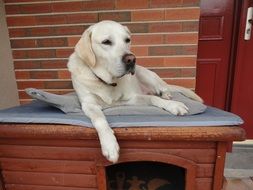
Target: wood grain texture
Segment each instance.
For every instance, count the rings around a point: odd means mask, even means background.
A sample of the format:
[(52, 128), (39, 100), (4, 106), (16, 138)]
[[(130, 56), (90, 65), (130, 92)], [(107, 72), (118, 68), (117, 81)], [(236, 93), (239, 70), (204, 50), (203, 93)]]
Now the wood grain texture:
[(6, 190), (97, 190), (97, 188), (89, 188), (71, 187), (55, 186), (49, 186), (33, 185), (28, 185), (12, 184), (6, 184)]
[[(241, 141), (245, 139), (245, 134), (244, 130), (238, 127), (221, 127), (223, 126), (217, 127), (214, 126), (210, 127), (204, 127), (198, 127), (143, 127), (139, 128), (135, 127), (127, 128), (115, 128), (114, 130), (116, 135), (118, 139), (125, 140), (136, 140), (134, 139), (143, 140), (172, 140), (197, 141), (235, 141), (233, 140)], [(96, 129), (77, 126), (66, 125), (32, 124), (27, 125), (25, 124), (0, 124), (0, 138), (39, 138), (48, 139), (52, 138), (57, 139), (97, 139), (97, 134), (95, 130)]]
[(75, 174), (69, 174), (49, 173), (43, 173), (27, 172), (7, 171), (3, 171), (3, 175), (6, 183), (9, 184), (13, 184), (34, 185), (45, 185), (57, 186), (84, 187), (93, 188), (97, 187), (96, 179), (96, 175)]
[(216, 161), (214, 175), (214, 179), (213, 190), (220, 190), (222, 189), (223, 181), (223, 176), (225, 164), (225, 155), (227, 151), (227, 143), (225, 142), (219, 142), (218, 145), (217, 150)]

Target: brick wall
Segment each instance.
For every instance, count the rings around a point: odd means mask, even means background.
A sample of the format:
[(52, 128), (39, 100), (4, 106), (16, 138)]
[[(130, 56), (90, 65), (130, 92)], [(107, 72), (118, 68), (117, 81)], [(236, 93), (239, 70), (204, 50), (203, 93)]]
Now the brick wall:
[(57, 0), (53, 1), (45, 0), (4, 0), (5, 4), (7, 21), (13, 55), (15, 71), (19, 93), (20, 102), (24, 103), (31, 100), (24, 92), (24, 88), (33, 87), (45, 90), (54, 93), (65, 93), (71, 91), (72, 87), (69, 74), (66, 68), (67, 58), (73, 52), (73, 48), (84, 30), (91, 24), (102, 20), (109, 19), (117, 21), (128, 26), (132, 33), (132, 51), (136, 54), (138, 64), (142, 65), (158, 73), (163, 79), (172, 84), (180, 85), (194, 89), (195, 85), (195, 72), (198, 36), (199, 4), (199, 0), (93, 0), (89, 1)]

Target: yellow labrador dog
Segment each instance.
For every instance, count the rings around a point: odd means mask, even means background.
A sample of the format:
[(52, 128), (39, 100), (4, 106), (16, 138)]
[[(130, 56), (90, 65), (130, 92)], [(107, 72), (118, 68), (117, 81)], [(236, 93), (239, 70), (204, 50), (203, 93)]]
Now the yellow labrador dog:
[(75, 47), (74, 53), (69, 57), (68, 68), (71, 73), (73, 86), (78, 96), (84, 113), (90, 118), (93, 125), (97, 131), (100, 141), (103, 155), (111, 162), (117, 162), (119, 155), (119, 146), (113, 131), (110, 127), (102, 111), (103, 108), (114, 105), (152, 105), (166, 110), (175, 115), (183, 115), (187, 113), (188, 109), (183, 103), (171, 100), (170, 92), (175, 91), (182, 92), (185, 96), (198, 101), (203, 101), (200, 97), (190, 90), (185, 88), (167, 84), (155, 73), (140, 66), (136, 65), (136, 58), (130, 50), (131, 37), (130, 32), (127, 27), (113, 21), (103, 21), (89, 27), (82, 35)]

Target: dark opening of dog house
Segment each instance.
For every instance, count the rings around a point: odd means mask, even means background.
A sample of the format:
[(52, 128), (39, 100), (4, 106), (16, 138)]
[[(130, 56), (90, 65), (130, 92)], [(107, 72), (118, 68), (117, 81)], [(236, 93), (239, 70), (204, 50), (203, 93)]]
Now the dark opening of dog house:
[(121, 163), (109, 166), (106, 167), (107, 183), (107, 190), (185, 190), (185, 169), (177, 166), (159, 162), (143, 161), (138, 162), (131, 162)]

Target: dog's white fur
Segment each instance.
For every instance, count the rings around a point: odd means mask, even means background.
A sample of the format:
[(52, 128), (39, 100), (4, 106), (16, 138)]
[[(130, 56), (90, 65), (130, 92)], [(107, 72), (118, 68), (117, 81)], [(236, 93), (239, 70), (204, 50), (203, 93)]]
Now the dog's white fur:
[[(107, 121), (102, 111), (103, 108), (109, 105), (152, 105), (166, 110), (175, 115), (183, 115), (188, 112), (188, 108), (181, 102), (170, 100), (170, 91), (177, 91), (182, 93), (190, 98), (199, 101), (203, 101), (200, 97), (190, 90), (182, 87), (167, 84), (155, 73), (140, 66), (136, 66), (134, 75), (128, 74), (125, 68), (125, 64), (122, 60), (122, 56), (130, 53), (130, 44), (125, 41), (126, 38), (130, 38), (130, 33), (128, 29), (120, 24), (112, 21), (103, 21), (89, 27), (83, 34), (80, 40), (76, 45), (74, 53), (69, 57), (68, 68), (71, 73), (72, 83), (81, 103), (82, 109), (86, 115), (90, 118), (93, 125), (97, 131), (100, 141), (103, 155), (111, 162), (117, 162), (119, 155), (119, 146), (113, 131), (109, 126)], [(109, 39), (113, 43), (110, 45), (101, 43)], [(117, 82), (117, 86), (109, 85)], [(100, 79), (104, 81), (103, 83)]]

